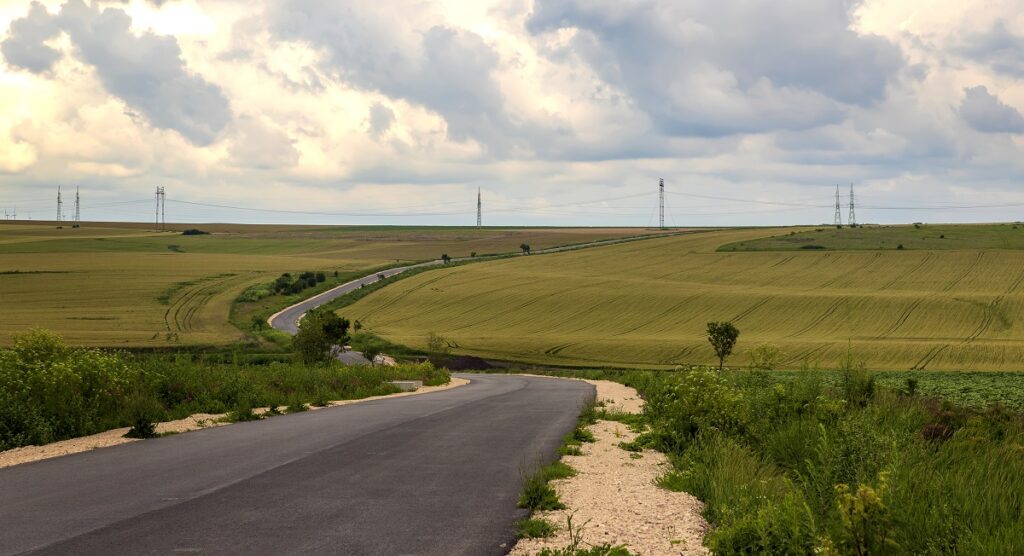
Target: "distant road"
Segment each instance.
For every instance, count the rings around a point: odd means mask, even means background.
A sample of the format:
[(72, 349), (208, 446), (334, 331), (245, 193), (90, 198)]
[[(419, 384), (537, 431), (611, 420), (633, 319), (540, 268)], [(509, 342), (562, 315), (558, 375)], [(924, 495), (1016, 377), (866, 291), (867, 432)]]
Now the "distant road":
[(472, 555), (504, 554), (514, 541), (511, 524), (527, 513), (515, 507), (523, 473), (555, 453), (562, 437), (573, 429), (581, 404), (595, 396), (593, 386), (577, 381), (517, 376), (471, 375), (471, 385), (418, 396), (371, 401), (159, 438), (0, 469), (0, 555), (31, 553), (91, 555), (196, 553), (217, 554), (371, 554)]
[[(395, 267), (348, 282), (293, 305), (271, 316), (268, 320), (270, 327), (293, 335), (297, 334), (300, 318), (308, 312), (328, 302), (362, 287), (379, 281), (382, 277), (387, 278), (415, 268), (444, 265), (442, 261), (438, 259), (417, 264)], [(605, 240), (533, 251), (534, 255), (572, 250), (633, 241), (637, 241), (686, 233), (697, 233), (696, 232), (672, 232), (627, 238), (622, 238)], [(494, 259), (500, 256), (492, 257), (462, 258), (453, 258), (451, 262)]]

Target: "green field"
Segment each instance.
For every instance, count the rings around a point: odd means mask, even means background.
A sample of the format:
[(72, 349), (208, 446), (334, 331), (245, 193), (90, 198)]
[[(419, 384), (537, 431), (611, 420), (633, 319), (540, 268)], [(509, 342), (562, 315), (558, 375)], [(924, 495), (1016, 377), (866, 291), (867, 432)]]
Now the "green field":
[[(61, 334), (72, 344), (99, 346), (148, 346), (225, 343), (240, 339), (243, 334), (228, 321), (234, 299), (249, 285), (270, 281), (283, 272), (322, 271), (340, 277), (388, 265), (437, 258), (444, 252), (454, 257), (518, 251), (520, 243), (529, 243), (533, 249), (656, 232), (656, 230), (602, 228), (469, 228), (205, 225), (179, 225), (168, 231), (152, 231), (147, 224), (84, 224), (82, 228), (55, 229), (51, 224), (0, 223), (0, 344), (10, 344), (12, 334), (40, 326)], [(182, 237), (181, 229), (199, 228), (214, 234)]]
[[(421, 347), (430, 330), (450, 338), (457, 352), (532, 363), (583, 366), (659, 367), (713, 363), (712, 351), (703, 334), (707, 321), (730, 320), (742, 330), (732, 365), (748, 365), (747, 351), (762, 343), (777, 344), (786, 354), (786, 366), (835, 367), (847, 351), (872, 369), (1024, 370), (1024, 321), (1018, 318), (1024, 306), (1024, 250), (989, 248), (1024, 232), (1009, 226), (945, 226), (942, 234), (990, 237), (982, 248), (927, 250), (846, 250), (718, 251), (722, 245), (755, 245), (759, 237), (789, 237), (790, 229), (731, 230), (701, 233), (566, 253), (497, 261), (423, 273), (370, 295), (340, 312), (348, 317), (360, 319), (370, 330), (398, 343)], [(893, 234), (900, 239), (917, 228), (837, 229), (841, 232)]]
[(819, 227), (801, 230), (795, 229), (775, 231), (767, 237), (724, 244), (718, 249), (725, 252), (742, 251), (826, 250), (898, 250), (901, 245), (903, 250), (937, 250), (1024, 249), (1024, 224), (1007, 224), (965, 225), (937, 225), (921, 224), (898, 226), (867, 226), (852, 228)]

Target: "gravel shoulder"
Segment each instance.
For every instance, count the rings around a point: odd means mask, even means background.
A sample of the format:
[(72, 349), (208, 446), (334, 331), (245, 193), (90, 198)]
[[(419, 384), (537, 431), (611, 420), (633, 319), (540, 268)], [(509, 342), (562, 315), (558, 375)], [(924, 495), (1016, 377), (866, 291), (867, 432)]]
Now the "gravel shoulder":
[[(510, 553), (516, 556), (535, 554), (545, 548), (560, 548), (569, 544), (569, 533), (566, 527), (567, 518), (571, 516), (574, 529), (582, 528), (584, 545), (625, 545), (631, 553), (649, 556), (677, 556), (681, 554), (709, 554), (701, 541), (707, 525), (700, 513), (703, 505), (691, 494), (668, 491), (657, 486), (653, 482), (671, 466), (664, 454), (649, 449), (639, 454), (624, 451), (618, 444), (632, 440), (637, 436), (620, 422), (602, 420), (587, 428), (595, 435), (595, 443), (583, 443), (581, 456), (565, 456), (561, 459), (577, 471), (576, 477), (551, 482), (567, 509), (534, 514), (559, 526), (558, 534), (547, 539), (521, 539)], [(597, 400), (604, 401), (606, 409), (635, 413), (641, 411), (643, 402), (635, 390), (614, 382), (587, 380), (597, 387)]]
[[(40, 446), (25, 446), (0, 452), (0, 468), (26, 463), (138, 441), (139, 439), (125, 438), (124, 434), (130, 429), (125, 427), (106, 431), (92, 435), (55, 442)], [(183, 419), (165, 422), (157, 424), (156, 431), (160, 434), (173, 434), (232, 424), (224, 421), (227, 414), (210, 414), (202, 413), (192, 415)], [(468, 380), (453, 376), (448, 384), (439, 386), (423, 386), (412, 392), (404, 392), (382, 396), (374, 396), (360, 399), (334, 401), (325, 407), (351, 404), (380, 399), (418, 395), (452, 388), (468, 384)], [(253, 411), (258, 414), (266, 413), (269, 408), (258, 408)], [(323, 408), (309, 407), (314, 411)]]

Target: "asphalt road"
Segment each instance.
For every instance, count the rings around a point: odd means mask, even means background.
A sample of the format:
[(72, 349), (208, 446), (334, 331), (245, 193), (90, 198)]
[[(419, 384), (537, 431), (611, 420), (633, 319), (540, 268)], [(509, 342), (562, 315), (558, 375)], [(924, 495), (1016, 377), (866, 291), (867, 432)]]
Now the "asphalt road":
[[(291, 334), (297, 334), (300, 320), (305, 313), (326, 303), (361, 287), (378, 281), (381, 276), (390, 277), (410, 269), (428, 266), (436, 266), (444, 264), (440, 259), (411, 265), (396, 267), (351, 281), (291, 306), (271, 316), (267, 321), (272, 328)], [(588, 243), (551, 248), (534, 251), (535, 255), (608, 245), (630, 241), (638, 241), (671, 235), (679, 235), (680, 232), (596, 241)], [(475, 259), (469, 258), (454, 258), (451, 262), (459, 262)], [(481, 257), (476, 260), (484, 260), (496, 257)]]
[(143, 554), (158, 553), (261, 554), (293, 553), (486, 555), (505, 553), (513, 541), (512, 522), (526, 514), (515, 507), (523, 473), (553, 456), (562, 436), (572, 430), (581, 404), (594, 396), (593, 387), (578, 381), (513, 376), (473, 375), (469, 386), (418, 396), (378, 400), (187, 433), (0, 469), (0, 554)]

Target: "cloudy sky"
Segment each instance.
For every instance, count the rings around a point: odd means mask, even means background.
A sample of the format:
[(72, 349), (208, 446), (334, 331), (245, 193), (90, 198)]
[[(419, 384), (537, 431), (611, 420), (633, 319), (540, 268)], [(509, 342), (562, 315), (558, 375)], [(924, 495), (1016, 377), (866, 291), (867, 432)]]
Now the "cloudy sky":
[(18, 211), (19, 218), (53, 219), (57, 186), (81, 188), (83, 219), (149, 220), (156, 186), (166, 187), (168, 221), (473, 224), (477, 188), (482, 189), (485, 224), (655, 225), (658, 178), (665, 178), (669, 225), (767, 224), (832, 222), (835, 184), (843, 184), (843, 219), (850, 182), (856, 187), (858, 220), (865, 222), (1024, 220), (1024, 12), (1018, 0), (453, 0), (430, 2), (379, 0), (216, 0), (42, 1), (0, 0), (0, 211)]

